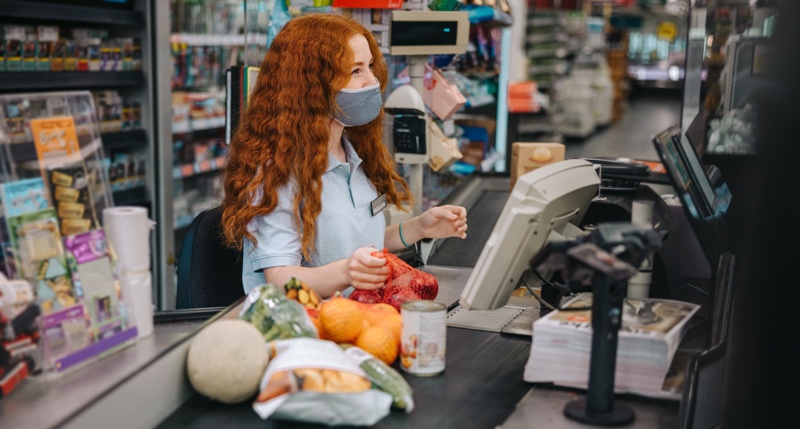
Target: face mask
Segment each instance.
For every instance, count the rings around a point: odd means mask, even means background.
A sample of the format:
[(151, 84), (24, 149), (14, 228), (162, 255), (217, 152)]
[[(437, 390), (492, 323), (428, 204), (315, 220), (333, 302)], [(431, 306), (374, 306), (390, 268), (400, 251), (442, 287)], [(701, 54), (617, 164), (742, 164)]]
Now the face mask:
[(335, 113), (335, 119), (346, 127), (365, 125), (378, 117), (382, 108), (383, 101), (381, 96), (380, 85), (376, 83), (375, 85), (370, 86), (358, 89), (341, 89), (336, 96), (336, 102), (342, 110)]

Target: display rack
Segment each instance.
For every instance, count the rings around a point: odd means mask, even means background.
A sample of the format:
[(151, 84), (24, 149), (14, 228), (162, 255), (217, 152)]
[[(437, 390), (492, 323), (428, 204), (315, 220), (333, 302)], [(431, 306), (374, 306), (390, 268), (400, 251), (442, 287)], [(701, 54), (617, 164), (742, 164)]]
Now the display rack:
[(79, 72), (2, 72), (2, 79), (0, 79), (0, 92), (6, 93), (13, 92), (20, 92), (54, 90), (93, 89), (108, 88), (135, 88), (143, 86), (145, 82), (144, 73), (137, 71), (105, 72)]
[[(106, 7), (94, 7), (62, 3), (12, 0), (0, 0), (0, 23), (31, 26), (40, 25), (58, 26), (67, 29), (84, 28), (105, 30), (112, 37), (136, 38), (141, 41), (141, 69), (121, 71), (0, 71), (0, 93), (34, 93), (43, 91), (112, 90), (124, 92), (126, 98), (137, 102), (142, 108), (139, 128), (101, 134), (106, 156), (117, 156), (121, 151), (144, 160), (145, 176), (143, 189), (134, 194), (121, 195), (114, 191), (114, 203), (118, 205), (117, 196), (128, 205), (144, 206), (153, 212), (152, 197), (155, 186), (154, 174), (153, 127), (152, 113), (155, 109), (153, 97), (154, 90), (152, 73), (151, 36), (151, 22), (147, 18), (151, 13), (151, 2), (144, 0), (133, 0), (123, 9), (119, 4)], [(29, 145), (12, 145), (11, 154), (18, 160), (35, 159), (35, 153), (28, 153)]]
[[(126, 307), (114, 263), (116, 256), (111, 250), (101, 221), (103, 210), (111, 206), (113, 198), (106, 168), (99, 119), (92, 93), (85, 91), (5, 94), (0, 96), (0, 163), (3, 167), (0, 179), (2, 246), (2, 270), (8, 278), (27, 281), (33, 293), (34, 304), (40, 312), (38, 344), (42, 356), (28, 363), (32, 372), (39, 369), (60, 371), (132, 343), (138, 334)], [(35, 153), (34, 160), (16, 159), (12, 153)], [(10, 150), (22, 146), (30, 148), (26, 150)]]
[(141, 2), (136, 2), (135, 10), (119, 10), (108, 8), (101, 8), (52, 3), (43, 4), (35, 1), (11, 0), (0, 0), (0, 21), (11, 21), (15, 22), (24, 21), (69, 23), (80, 24), (94, 24), (125, 27), (142, 28), (146, 26), (145, 11), (141, 7)]

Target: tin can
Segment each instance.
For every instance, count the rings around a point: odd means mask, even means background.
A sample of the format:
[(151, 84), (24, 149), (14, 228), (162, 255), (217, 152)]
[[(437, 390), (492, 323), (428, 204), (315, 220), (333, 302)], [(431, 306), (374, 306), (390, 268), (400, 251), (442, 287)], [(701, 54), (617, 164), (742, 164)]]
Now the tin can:
[(402, 328), (401, 335), (401, 366), (407, 373), (418, 376), (434, 376), (442, 373), (445, 368), (446, 338), (446, 306), (441, 303), (428, 300), (416, 300), (406, 302), (401, 305)]

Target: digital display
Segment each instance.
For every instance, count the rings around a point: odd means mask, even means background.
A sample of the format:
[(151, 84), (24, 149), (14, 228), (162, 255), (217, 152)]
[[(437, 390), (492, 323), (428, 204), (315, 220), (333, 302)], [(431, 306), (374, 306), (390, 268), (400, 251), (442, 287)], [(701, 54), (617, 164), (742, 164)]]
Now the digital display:
[(457, 45), (458, 21), (392, 21), (391, 38), (391, 45), (399, 47), (404, 46), (424, 46)]

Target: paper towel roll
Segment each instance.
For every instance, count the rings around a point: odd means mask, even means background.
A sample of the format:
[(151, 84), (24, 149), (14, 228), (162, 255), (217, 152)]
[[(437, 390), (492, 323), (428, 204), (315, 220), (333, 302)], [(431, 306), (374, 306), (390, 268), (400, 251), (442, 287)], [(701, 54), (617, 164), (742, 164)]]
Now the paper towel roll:
[(103, 225), (111, 245), (117, 256), (117, 270), (120, 275), (127, 272), (149, 271), (151, 264), (150, 231), (155, 224), (148, 217), (146, 208), (140, 207), (118, 206), (103, 209)]
[(154, 305), (152, 301), (152, 285), (151, 274), (148, 272), (126, 273), (121, 276), (121, 285), (123, 289), (123, 298), (127, 301), (125, 305), (128, 313), (129, 323), (136, 325), (139, 338), (145, 337), (153, 333)]

